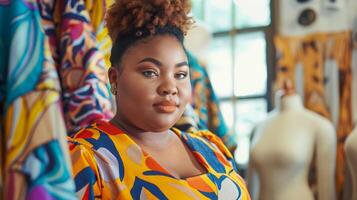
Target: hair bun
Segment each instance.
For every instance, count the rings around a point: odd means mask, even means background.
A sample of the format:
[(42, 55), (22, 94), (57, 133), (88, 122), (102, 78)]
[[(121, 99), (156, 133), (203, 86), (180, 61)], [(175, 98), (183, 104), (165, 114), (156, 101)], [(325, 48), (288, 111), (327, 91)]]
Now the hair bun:
[(114, 42), (116, 41), (116, 37), (121, 34), (125, 34), (135, 29), (140, 28), (144, 28), (148, 29), (151, 33), (155, 33), (155, 26), (163, 27), (167, 25), (174, 26), (178, 28), (185, 34), (193, 22), (192, 18), (188, 16), (191, 8), (190, 1), (188, 0), (117, 0), (109, 9), (107, 13), (105, 18), (109, 32), (110, 36)]

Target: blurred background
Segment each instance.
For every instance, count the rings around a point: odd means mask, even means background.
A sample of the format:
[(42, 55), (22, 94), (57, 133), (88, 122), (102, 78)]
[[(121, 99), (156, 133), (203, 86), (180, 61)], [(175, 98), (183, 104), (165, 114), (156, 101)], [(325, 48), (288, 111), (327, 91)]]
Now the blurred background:
[[(207, 69), (214, 91), (217, 96), (221, 112), (229, 130), (233, 133), (237, 146), (234, 155), (241, 171), (241, 176), (245, 177), (249, 162), (249, 155), (254, 127), (267, 118), (268, 114), (274, 109), (274, 94), (282, 87), (284, 80), (291, 80), (298, 95), (302, 97), (305, 107), (330, 120), (335, 125), (337, 142), (336, 179), (336, 190), (338, 198), (341, 198), (345, 176), (345, 164), (344, 143), (357, 121), (357, 53), (356, 49), (357, 37), (357, 1), (351, 0), (223, 0), (219, 1), (211, 0), (192, 0), (193, 6), (192, 15), (198, 23), (196, 32), (188, 35), (187, 45)], [(210, 38), (196, 36), (208, 31)], [(316, 181), (310, 179), (310, 185), (315, 185)], [(279, 138), (275, 139), (279, 144)]]
[[(227, 125), (235, 133), (238, 147), (235, 153), (238, 164), (244, 168), (248, 163), (249, 157), (250, 139), (254, 126), (260, 121), (266, 118), (268, 112), (274, 108), (274, 93), (277, 88), (276, 84), (279, 68), (279, 56), (273, 39), (286, 38), (285, 45), (296, 38), (302, 43), (310, 37), (320, 34), (332, 35), (347, 31), (352, 33), (347, 38), (351, 39), (353, 30), (356, 28), (357, 22), (355, 15), (357, 9), (355, 1), (339, 0), (334, 1), (324, 0), (253, 0), (192, 0), (193, 5), (192, 14), (198, 25), (199, 29), (204, 29), (191, 34), (196, 35), (206, 31), (212, 35), (210, 39), (202, 39), (207, 46), (202, 45), (203, 52), (195, 49), (199, 44), (191, 44), (203, 42), (198, 37), (187, 35), (196, 39), (189, 40), (187, 45), (195, 51), (206, 67), (215, 92), (219, 100), (219, 105)], [(296, 84), (299, 93), (303, 95), (304, 88), (302, 80)], [(298, 70), (294, 76), (299, 81), (304, 75)], [(323, 55), (324, 59), (329, 56)], [(331, 76), (327, 74), (322, 76)]]
[[(192, 30), (188, 32), (185, 43), (190, 53), (190, 65), (195, 66), (191, 77), (195, 96), (190, 109), (186, 114), (194, 119), (187, 121), (199, 124), (198, 128), (208, 128), (222, 139), (235, 156), (241, 175), (245, 177), (248, 166), (252, 135), (255, 126), (265, 119), (274, 108), (274, 96), (286, 80), (290, 80), (297, 93), (302, 97), (305, 107), (330, 120), (336, 128), (337, 148), (336, 189), (340, 194), (343, 188), (345, 163), (343, 144), (357, 122), (357, 0), (192, 0), (192, 16), (196, 22)], [(45, 188), (44, 191), (53, 191), (59, 196), (72, 193), (70, 165), (66, 143), (67, 136), (99, 119), (110, 120), (113, 115), (113, 97), (110, 93), (107, 72), (110, 66), (109, 57), (112, 43), (105, 28), (104, 17), (113, 0), (46, 0), (42, 1), (24, 0), (0, 0), (0, 151), (2, 171), (0, 175), (0, 196), (4, 195), (4, 188), (9, 187), (13, 195), (5, 199), (22, 199), (34, 191), (26, 189), (36, 185), (38, 180), (51, 180), (53, 175), (48, 173), (47, 167), (62, 173), (62, 181), (50, 183), (44, 182), (41, 187), (56, 187), (60, 184), (67, 185), (67, 192)], [(52, 160), (41, 159), (38, 155), (46, 156)], [(39, 172), (37, 166), (43, 166)]]

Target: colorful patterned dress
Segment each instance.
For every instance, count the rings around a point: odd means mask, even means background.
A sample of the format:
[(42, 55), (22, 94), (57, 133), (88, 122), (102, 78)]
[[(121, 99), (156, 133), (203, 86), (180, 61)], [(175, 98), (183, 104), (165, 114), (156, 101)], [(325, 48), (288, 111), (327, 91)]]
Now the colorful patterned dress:
[(247, 189), (243, 180), (238, 174), (232, 157), (230, 153), (219, 138), (213, 134), (207, 131), (203, 131), (193, 134), (182, 132), (177, 129), (172, 129), (189, 148), (195, 157), (206, 169), (207, 173), (183, 179), (178, 179), (174, 177), (156, 162), (149, 154), (145, 152), (124, 132), (108, 122), (100, 121), (78, 132), (73, 138), (69, 138), (70, 149), (77, 194), (80, 199), (178, 199), (182, 200), (189, 199), (199, 199), (246, 200), (250, 199)]

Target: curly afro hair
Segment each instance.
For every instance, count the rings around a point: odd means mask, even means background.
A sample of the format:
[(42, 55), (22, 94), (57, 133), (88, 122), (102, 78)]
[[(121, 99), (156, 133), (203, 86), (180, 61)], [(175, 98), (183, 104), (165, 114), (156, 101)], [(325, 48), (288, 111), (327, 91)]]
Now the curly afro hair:
[(185, 34), (193, 23), (192, 17), (187, 16), (191, 8), (190, 0), (117, 0), (109, 9), (106, 15), (106, 24), (108, 28), (110, 36), (114, 42), (118, 35), (125, 34), (134, 29), (141, 28), (145, 28), (150, 31), (151, 34), (155, 34), (155, 26), (163, 27), (167, 25), (170, 25), (178, 28)]

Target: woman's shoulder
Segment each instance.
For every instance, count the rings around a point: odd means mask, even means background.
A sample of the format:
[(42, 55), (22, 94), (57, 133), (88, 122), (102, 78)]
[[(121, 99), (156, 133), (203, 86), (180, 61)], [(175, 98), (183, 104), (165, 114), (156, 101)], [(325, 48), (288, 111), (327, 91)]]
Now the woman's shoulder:
[(116, 135), (124, 133), (118, 129), (114, 129), (116, 128), (108, 122), (103, 121), (99, 121), (92, 124), (87, 127), (80, 130), (75, 134), (71, 137), (67, 138), (68, 143), (71, 156), (73, 160), (80, 160), (80, 162), (92, 162), (92, 166), (98, 166), (101, 168), (108, 166), (108, 165), (117, 167), (122, 168), (122, 158), (119, 153), (118, 144), (118, 140), (114, 139), (115, 134)]
[(83, 128), (78, 131), (72, 136), (67, 138), (69, 144), (72, 148), (76, 147), (80, 147), (88, 149), (96, 150), (100, 148), (100, 147), (104, 147), (108, 148), (108, 147), (112, 146), (109, 144), (114, 142), (112, 138), (113, 136), (118, 135), (123, 133), (123, 132), (112, 125), (108, 122), (104, 121), (98, 121), (94, 123), (87, 126), (87, 127)]

